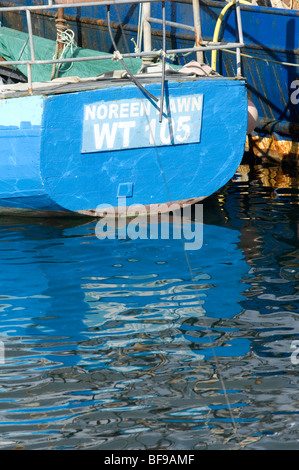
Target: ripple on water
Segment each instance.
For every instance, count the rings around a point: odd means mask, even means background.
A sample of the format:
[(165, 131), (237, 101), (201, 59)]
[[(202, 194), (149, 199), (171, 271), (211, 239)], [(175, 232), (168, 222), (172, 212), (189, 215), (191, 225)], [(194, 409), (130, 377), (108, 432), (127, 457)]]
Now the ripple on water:
[(292, 362), (293, 342), (298, 340), (298, 178), (256, 166), (247, 168), (246, 164), (228, 185), (204, 203), (204, 243), (200, 250), (187, 252), (192, 272), (188, 268), (180, 240), (99, 240), (94, 236), (95, 222), (42, 222), (3, 220), (0, 224), (0, 337), (4, 346), (5, 359), (0, 365), (0, 449), (181, 449), (296, 448), (298, 420), (298, 364)]

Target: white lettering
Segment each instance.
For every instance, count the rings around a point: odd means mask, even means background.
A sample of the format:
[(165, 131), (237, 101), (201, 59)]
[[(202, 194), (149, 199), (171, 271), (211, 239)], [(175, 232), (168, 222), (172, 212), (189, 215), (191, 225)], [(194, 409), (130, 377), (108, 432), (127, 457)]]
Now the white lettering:
[(182, 456), (180, 455), (177, 456), (172, 454), (168, 455), (169, 454), (158, 454), (152, 455), (151, 453), (148, 457), (148, 464), (151, 465), (172, 465), (170, 464), (179, 465), (185, 465), (189, 464), (190, 465), (194, 459), (194, 455), (187, 455), (187, 454)]
[(119, 108), (118, 104), (110, 104), (109, 109), (109, 119), (114, 119), (112, 118), (117, 119), (118, 117), (118, 108)]
[(124, 130), (123, 135), (123, 147), (127, 148), (130, 144), (130, 129), (135, 127), (136, 123), (135, 121), (128, 121), (126, 122), (120, 122), (119, 124), (119, 128)]
[(299, 102), (299, 80), (294, 80), (293, 82), (292, 80), (291, 86), (290, 84), (291, 89), (295, 89), (296, 90), (292, 92), (290, 96), (291, 103), (294, 104), (298, 104)]
[(120, 108), (120, 118), (125, 118), (129, 117), (129, 103), (121, 103)]
[(106, 140), (108, 150), (113, 148), (116, 135), (116, 132), (118, 127), (118, 123), (116, 122), (112, 124), (112, 129), (110, 132), (110, 128), (109, 124), (110, 123), (104, 122), (100, 130), (100, 125), (95, 123), (94, 128), (95, 147), (98, 150), (102, 149), (104, 141)]
[[(127, 215), (130, 219), (127, 228), (127, 234), (129, 238), (133, 240), (140, 239), (147, 239), (147, 221), (146, 210), (144, 206), (136, 204), (128, 207)], [(131, 219), (134, 215), (134, 217), (131, 221)]]
[(178, 119), (177, 129), (176, 138), (178, 142), (183, 142), (187, 140), (189, 138), (190, 134), (190, 126), (188, 123), (190, 122), (191, 118), (190, 116), (180, 116)]
[(94, 120), (96, 116), (96, 107), (94, 104), (91, 109), (91, 106), (86, 106), (85, 109), (85, 118), (83, 119), (87, 120), (90, 119)]
[(183, 97), (178, 99), (178, 112), (184, 112), (182, 111), (188, 112), (190, 108), (191, 101), (191, 97)]
[[(185, 240), (188, 240), (189, 242), (186, 241), (184, 244), (186, 250), (197, 250), (201, 248), (203, 244), (203, 222), (202, 224), (203, 216), (203, 207), (201, 203), (196, 206), (196, 219), (193, 223), (191, 212), (191, 205), (184, 208), (184, 213), (182, 221), (182, 225), (184, 237)], [(192, 229), (193, 226), (194, 232)]]
[(152, 103), (148, 100), (145, 101), (142, 101), (140, 109), (140, 115), (141, 117), (145, 115), (148, 116), (150, 115)]
[(173, 126), (172, 119), (164, 119), (161, 124), (160, 133), (161, 142), (166, 145), (169, 145), (173, 139)]
[(201, 110), (202, 105), (202, 101), (201, 97), (192, 97), (191, 108), (192, 112), (193, 110), (194, 112), (195, 108), (199, 111)]
[[(193, 94), (188, 96), (174, 97), (164, 100), (164, 110), (162, 122), (160, 123), (158, 117), (160, 109), (159, 105), (145, 99), (126, 99), (109, 102), (98, 102), (94, 104), (85, 105), (84, 110), (83, 138), (82, 143), (82, 153), (94, 152), (104, 150), (112, 150), (143, 147), (191, 143), (200, 141), (200, 134), (202, 111), (202, 95)], [(299, 103), (299, 80), (294, 80), (291, 85), (294, 91), (291, 97)]]
[(140, 109), (139, 103), (137, 102), (132, 102), (130, 108), (130, 117), (139, 117)]
[(97, 118), (100, 119), (105, 119), (107, 117), (108, 113), (108, 109), (107, 105), (101, 104), (103, 105), (100, 105), (97, 109)]
[(146, 126), (145, 131), (149, 131), (150, 135), (149, 136), (149, 144), (151, 145), (155, 145), (155, 141), (156, 127), (156, 120), (155, 118), (150, 121), (149, 125)]
[[(180, 239), (181, 231), (179, 219), (181, 212), (180, 205), (177, 203), (171, 203), (170, 205), (166, 203), (162, 203), (157, 206), (155, 213), (150, 215), (150, 239), (158, 239), (159, 235), (159, 219), (160, 221), (161, 234), (160, 232), (161, 239), (169, 239), (170, 237), (169, 231), (170, 225), (172, 225), (173, 231), (173, 239)], [(170, 222), (170, 215), (172, 212), (172, 222)]]
[(111, 457), (105, 457), (104, 462), (105, 465), (123, 465), (127, 466), (129, 465), (134, 468), (137, 464), (138, 460), (139, 457), (127, 457), (121, 456), (123, 457), (116, 456), (113, 454), (112, 453)]
[[(147, 214), (147, 208), (140, 204), (126, 205), (126, 197), (121, 197), (118, 202), (118, 208), (112, 206), (108, 204), (103, 204), (97, 207), (97, 217), (101, 217), (95, 228), (96, 238), (103, 239), (125, 239), (128, 237), (134, 240), (139, 239), (181, 239), (184, 243), (185, 250), (199, 250), (203, 244), (203, 210), (202, 205), (198, 204), (195, 207), (195, 215), (191, 210), (191, 206), (180, 208), (179, 204), (175, 203), (168, 204), (164, 203), (157, 205), (157, 211), (154, 213)], [(291, 357), (293, 364), (299, 364), (298, 353), (299, 349), (298, 347), (299, 341), (293, 341), (291, 347), (296, 349), (293, 353)], [(125, 214), (128, 218), (124, 217)]]
[(176, 108), (176, 104), (174, 99), (170, 99), (170, 102), (169, 107), (170, 113), (175, 113), (177, 112)]

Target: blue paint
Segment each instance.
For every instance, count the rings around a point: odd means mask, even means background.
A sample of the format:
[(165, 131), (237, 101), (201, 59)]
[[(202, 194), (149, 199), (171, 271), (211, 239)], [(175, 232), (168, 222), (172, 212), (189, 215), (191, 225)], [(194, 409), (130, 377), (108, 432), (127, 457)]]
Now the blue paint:
[(46, 192), (40, 170), (40, 155), (42, 127), (41, 127), (44, 97), (40, 96), (32, 96), (28, 97), (15, 99), (6, 99), (0, 101), (0, 143), (1, 147), (0, 160), (1, 175), (0, 184), (0, 198), (2, 207), (13, 209), (42, 210), (61, 210), (63, 209), (52, 200)]
[(41, 126), (43, 98), (39, 97), (32, 97), (20, 98), (17, 100), (10, 100), (6, 99), (0, 101), (0, 113), (1, 173), (0, 198), (21, 197), (24, 191), (43, 191), (39, 165), (40, 159)]
[[(245, 46), (242, 50), (242, 74), (246, 79), (250, 98), (258, 110), (259, 119), (264, 122), (286, 122), (290, 124), (290, 131), (286, 137), (279, 124), (275, 129), (277, 140), (290, 140), (294, 142), (299, 142), (298, 126), (299, 122), (298, 89), (294, 82), (298, 77), (298, 67), (289, 64), (299, 64), (297, 37), (299, 33), (299, 11), (286, 9), (278, 9), (266, 7), (241, 5), (241, 11), (242, 27)], [(201, 4), (201, 22), (203, 39), (212, 40), (217, 20), (226, 2), (204, 1)], [(169, 2), (167, 16), (170, 20), (192, 25), (192, 5)], [(235, 11), (232, 7), (226, 14), (223, 20), (220, 32), (219, 40), (231, 42), (235, 41), (237, 28)], [(224, 76), (236, 76), (236, 57), (234, 53), (228, 52), (218, 52), (217, 71)], [(175, 48), (183, 45), (181, 32), (172, 31), (173, 36), (169, 42), (168, 47)], [(255, 133), (262, 136), (271, 134), (275, 131), (269, 130), (263, 134), (258, 127)], [(159, 7), (155, 3), (152, 7), (152, 16), (156, 16)], [(193, 38), (185, 39), (185, 46), (192, 46)], [(205, 58), (210, 64), (211, 54), (206, 52)]]
[[(224, 185), (234, 174), (243, 156), (247, 122), (247, 96), (244, 81), (218, 78), (203, 78), (187, 81), (166, 81), (165, 92), (166, 111), (171, 100), (177, 104), (182, 98), (191, 103), (193, 98), (203, 96), (203, 105), (177, 115), (176, 125), (181, 121), (182, 127), (178, 135), (183, 136), (186, 124), (192, 124), (190, 136), (196, 142), (164, 145), (160, 147), (147, 147), (137, 140), (138, 148), (96, 149), (86, 142), (87, 133), (83, 120), (85, 107), (100, 103), (130, 103), (144, 98), (136, 86), (130, 83), (119, 86), (112, 85), (90, 91), (83, 91), (50, 96), (34, 96), (23, 98), (12, 98), (5, 101), (5, 107), (0, 117), (1, 158), (0, 162), (2, 178), (0, 186), (1, 207), (75, 212), (94, 210), (100, 205), (106, 204), (118, 207), (121, 197), (130, 197), (130, 204), (157, 204), (172, 201), (207, 197)], [(22, 124), (12, 119), (6, 120), (6, 115), (12, 116), (22, 104)], [(147, 85), (148, 90), (155, 96), (160, 96), (160, 83)], [(162, 126), (166, 135), (165, 117), (161, 125), (157, 119), (156, 126)], [(158, 110), (153, 107), (155, 117)]]
[[(298, 67), (289, 66), (281, 62), (298, 64), (298, 55), (297, 40), (299, 32), (299, 11), (253, 6), (247, 6), (241, 5), (242, 26), (245, 46), (242, 50), (244, 54), (255, 57), (242, 57), (242, 74), (247, 80), (250, 96), (258, 110), (260, 119), (277, 120), (283, 120), (294, 123), (299, 123), (299, 110), (298, 103), (291, 103), (292, 82), (298, 78)], [(97, 50), (105, 48), (111, 51), (111, 43), (107, 30), (103, 24), (100, 32), (93, 24), (98, 18), (105, 20), (106, 16), (105, 6), (98, 7), (74, 8), (67, 9), (69, 24), (75, 32), (76, 38), (80, 38), (85, 47)], [(137, 38), (138, 5), (118, 5), (111, 7), (111, 16), (112, 22), (119, 23), (120, 17), (124, 28), (124, 38), (120, 38), (118, 33), (114, 36), (120, 50), (127, 52), (129, 46), (134, 53), (134, 45), (130, 38)], [(201, 4), (201, 22), (203, 39), (212, 40), (216, 22), (226, 2), (203, 0)], [(166, 2), (166, 18), (172, 21), (193, 26), (193, 13), (191, 3), (183, 3), (177, 2)], [(230, 41), (236, 41), (236, 13), (232, 7), (225, 15), (220, 32), (219, 40)], [(167, 42), (167, 48), (189, 47), (194, 45), (194, 34), (178, 29), (170, 28), (171, 37)], [(218, 56), (218, 71), (225, 76), (236, 76), (236, 58), (234, 53), (220, 52)], [(52, 21), (40, 14), (40, 18), (36, 18), (34, 24), (36, 31), (45, 30), (48, 37), (55, 39)], [(161, 49), (161, 26), (156, 24), (153, 27), (153, 48)], [(161, 4), (152, 4), (152, 16), (161, 18)], [(12, 17), (2, 19), (4, 24), (13, 27), (17, 26)], [(20, 14), (16, 20), (25, 30), (25, 15)], [(9, 3), (15, 5), (24, 5), (23, 0), (15, 0)], [(291, 136), (296, 142), (298, 133), (294, 131)], [(205, 53), (205, 59), (210, 62), (210, 53)], [(26, 0), (25, 5), (31, 4), (31, 0)], [(190, 61), (193, 56), (188, 56), (185, 60)], [(81, 24), (79, 19), (84, 20)]]
[[(250, 97), (256, 106), (260, 120), (277, 121), (284, 121), (299, 124), (299, 110), (298, 103), (291, 100), (292, 82), (298, 78), (298, 67), (290, 66), (283, 63), (298, 63), (297, 39), (299, 32), (299, 12), (296, 11), (255, 6), (241, 6), (242, 26), (245, 46), (241, 52), (252, 57), (242, 57), (242, 74), (247, 80)], [(71, 27), (84, 46), (96, 50), (104, 46), (108, 50), (112, 50), (108, 32), (104, 25), (101, 29), (93, 27), (96, 20), (107, 18), (104, 6), (75, 9), (71, 8), (67, 10)], [(134, 45), (130, 38), (137, 38), (138, 5), (118, 5), (111, 8), (111, 17), (113, 23), (118, 24), (121, 17), (124, 28), (124, 39), (118, 33), (115, 36), (119, 49), (127, 52), (129, 46), (134, 52)], [(225, 3), (212, 1), (201, 1), (201, 22), (203, 39), (212, 40), (216, 22)], [(193, 26), (193, 13), (191, 3), (166, 2), (166, 18), (172, 21)], [(225, 14), (220, 33), (220, 40), (229, 41), (236, 41), (236, 16), (233, 8)], [(171, 36), (168, 40), (167, 48), (189, 47), (194, 45), (194, 39), (192, 33), (188, 34), (181, 29), (170, 28)], [(236, 58), (234, 53), (220, 52), (218, 56), (218, 71), (225, 76), (236, 76)], [(34, 26), (36, 31), (45, 30), (48, 37), (55, 39), (53, 24), (47, 17), (35, 18)], [(154, 24), (153, 29), (153, 48), (161, 49), (161, 26)], [(25, 30), (25, 15), (19, 14), (15, 24), (12, 17), (2, 19), (5, 25), (15, 27), (20, 23)], [(279, 126), (276, 130), (278, 139), (298, 141), (298, 133), (296, 128), (287, 137), (281, 133)], [(157, 4), (152, 4), (152, 16), (161, 18), (161, 6)], [(24, 5), (23, 0), (15, 0), (10, 4), (17, 5)], [(206, 61), (210, 61), (210, 52), (205, 54)], [(25, 5), (31, 4), (31, 0), (26, 0)], [(191, 60), (192, 56), (188, 56), (187, 61)]]
[[(49, 361), (57, 361), (57, 367), (76, 365), (84, 355), (84, 341), (92, 338), (96, 331), (97, 337), (105, 336), (105, 341), (111, 334), (111, 339), (117, 343), (117, 336), (135, 335), (134, 326), (138, 323), (138, 333), (161, 332), (170, 326), (165, 321), (179, 323), (178, 337), (185, 346), (191, 344), (193, 356), (201, 354), (197, 340), (198, 334), (206, 329), (202, 324), (189, 325), (190, 318), (199, 319), (204, 315), (215, 320), (233, 318), (243, 310), (240, 303), (243, 299), (244, 284), (242, 280), (249, 268), (238, 244), (240, 232), (223, 226), (204, 225), (205, 243), (201, 250), (190, 252), (190, 261), (196, 272), (192, 280), (180, 240), (126, 240), (100, 240), (95, 237), (95, 222), (68, 227), (66, 222), (35, 225), (32, 221), (18, 227), (12, 218), (12, 223), (0, 231), (2, 269), (0, 273), (1, 284), (6, 297), (2, 299), (2, 322), (0, 326), (1, 337), (17, 337), (30, 338)], [(233, 356), (246, 354), (249, 348), (241, 338), (228, 337), (226, 341)], [(101, 347), (97, 345), (99, 356), (94, 365), (92, 358), (88, 358), (87, 370), (109, 363), (109, 358), (101, 357)], [(106, 324), (109, 318), (122, 323), (120, 330), (115, 324), (110, 332)], [(60, 354), (70, 343), (76, 347), (71, 354)], [(194, 299), (194, 283), (198, 287), (200, 302)], [(222, 346), (220, 356), (225, 355), (226, 347)], [(11, 243), (18, 256), (11, 254)], [(217, 263), (210, 263), (216, 253)], [(185, 296), (183, 302), (175, 291)], [(224, 327), (218, 326), (218, 330), (224, 331)], [(207, 349), (207, 359), (211, 355)]]
[[(295, 90), (291, 88), (293, 82), (298, 76), (298, 67), (286, 64), (298, 64), (297, 38), (299, 33), (299, 12), (288, 10), (251, 6), (241, 6), (241, 12), (243, 33), (245, 46), (242, 50), (242, 75), (246, 78), (250, 97), (256, 106), (261, 120), (276, 121), (286, 121), (292, 123), (299, 123), (299, 107), (291, 99), (291, 93)], [(204, 37), (212, 38), (214, 27), (214, 18), (218, 17), (225, 3), (219, 2), (208, 2), (202, 13), (203, 19)], [(225, 16), (220, 34), (220, 40), (232, 41), (236, 30), (236, 17), (233, 9)], [(235, 54), (221, 53), (218, 56), (218, 71), (224, 75), (232, 75), (235, 71)], [(291, 139), (298, 142), (298, 133), (295, 129), (291, 134)]]
[(133, 183), (127, 182), (129, 183), (120, 183), (118, 187), (117, 194), (117, 196), (118, 198), (123, 197), (132, 197), (133, 193)]

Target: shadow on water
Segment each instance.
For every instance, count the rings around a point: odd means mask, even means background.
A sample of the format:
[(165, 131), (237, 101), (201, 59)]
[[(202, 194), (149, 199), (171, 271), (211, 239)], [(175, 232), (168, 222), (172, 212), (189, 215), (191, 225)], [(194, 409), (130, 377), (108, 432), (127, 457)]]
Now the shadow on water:
[[(194, 206), (193, 225), (203, 227), (203, 242), (200, 249), (184, 251), (181, 239), (139, 239), (123, 238), (99, 239), (96, 235), (97, 221), (88, 219), (72, 220), (0, 220), (0, 332), (4, 353), (0, 369), (0, 447), (7, 449), (149, 449), (296, 448), (296, 429), (298, 422), (298, 367), (292, 347), (298, 339), (298, 216), (298, 175), (291, 175), (275, 167), (266, 168), (243, 163), (231, 183), (203, 203), (204, 225), (197, 218)], [(218, 376), (223, 377), (224, 390)]]

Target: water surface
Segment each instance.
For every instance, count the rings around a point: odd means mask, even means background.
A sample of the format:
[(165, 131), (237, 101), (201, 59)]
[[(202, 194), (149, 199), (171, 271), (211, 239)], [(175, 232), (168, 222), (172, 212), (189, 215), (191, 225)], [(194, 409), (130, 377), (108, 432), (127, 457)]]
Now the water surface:
[(4, 347), (4, 357), (0, 366), (0, 449), (82, 449), (125, 450), (166, 449), (170, 450), (233, 449), (297, 449), (299, 436), (298, 365), (295, 341), (299, 341), (298, 312), (298, 221), (299, 181), (297, 171), (243, 163), (232, 181), (204, 203), (203, 247), (198, 250), (184, 252), (181, 240), (99, 239), (95, 236), (96, 220), (44, 220), (0, 219), (0, 338)]

